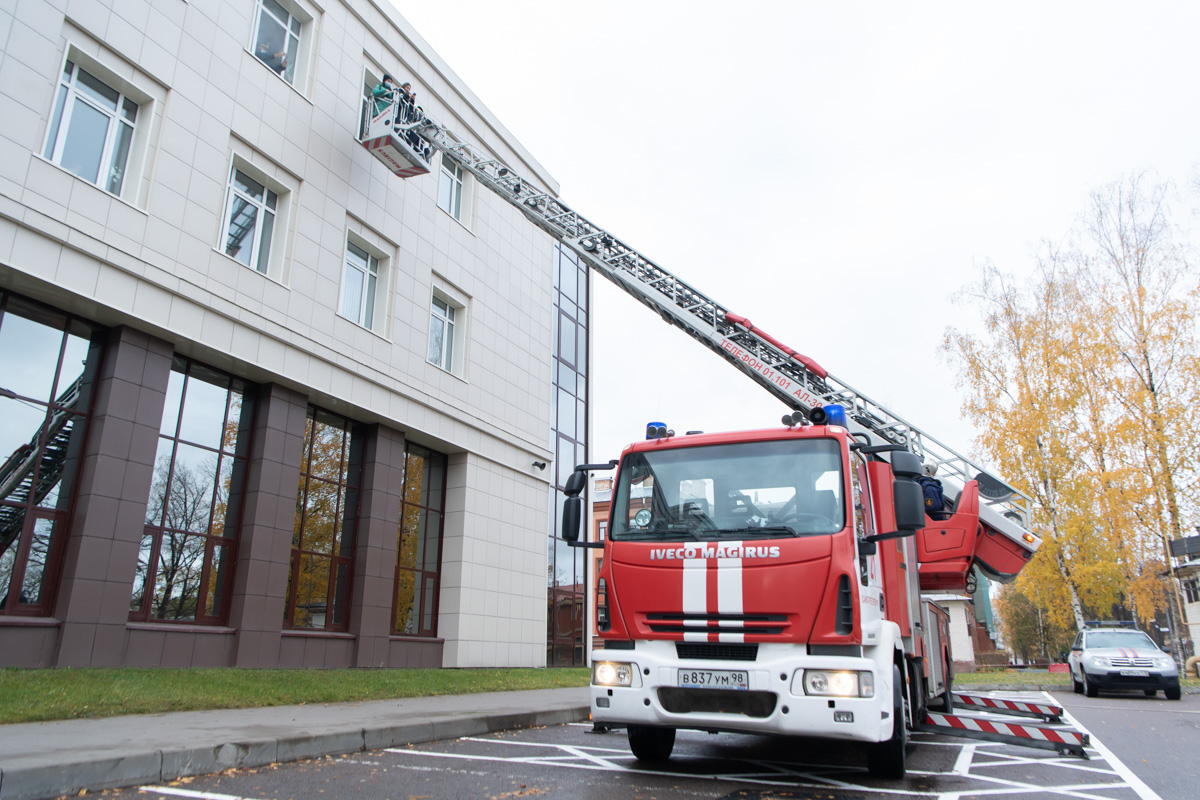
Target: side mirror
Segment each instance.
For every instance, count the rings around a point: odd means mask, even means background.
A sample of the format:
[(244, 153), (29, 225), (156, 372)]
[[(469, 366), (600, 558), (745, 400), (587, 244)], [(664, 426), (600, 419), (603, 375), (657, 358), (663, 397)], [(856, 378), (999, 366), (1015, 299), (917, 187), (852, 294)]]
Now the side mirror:
[[(580, 534), (583, 501), (578, 495), (568, 497), (564, 502), (561, 536), (565, 542), (572, 544), (578, 541)], [(572, 477), (583, 474), (576, 472)]]
[(927, 523), (925, 511), (923, 490), (919, 484), (907, 478), (898, 476), (894, 482), (893, 488), (896, 523), (897, 530), (916, 531), (925, 527)]

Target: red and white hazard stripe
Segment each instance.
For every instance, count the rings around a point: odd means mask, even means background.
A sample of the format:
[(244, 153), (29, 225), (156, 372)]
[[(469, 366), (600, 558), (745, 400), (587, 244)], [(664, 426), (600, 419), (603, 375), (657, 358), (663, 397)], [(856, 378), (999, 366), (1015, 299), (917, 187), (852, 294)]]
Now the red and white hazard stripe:
[(1019, 725), (969, 717), (965, 717), (927, 712), (927, 724), (935, 726), (968, 731), (975, 731), (1003, 735), (1077, 747), (1085, 747), (1088, 743), (1086, 735), (1076, 731), (1027, 725)]
[(966, 705), (1001, 711), (1013, 711), (1033, 714), (1038, 716), (1061, 717), (1064, 713), (1062, 707), (1050, 704), (1028, 702), (987, 697), (975, 695), (954, 693), (956, 700)]

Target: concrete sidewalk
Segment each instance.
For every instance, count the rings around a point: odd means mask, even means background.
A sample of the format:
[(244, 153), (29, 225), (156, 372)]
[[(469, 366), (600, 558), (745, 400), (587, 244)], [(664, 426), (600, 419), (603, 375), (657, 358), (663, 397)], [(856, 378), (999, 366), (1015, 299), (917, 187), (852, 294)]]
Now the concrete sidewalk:
[(167, 781), (184, 776), (215, 773), (230, 768), (254, 766), (505, 730), (587, 720), (589, 709), (589, 689), (576, 688), (443, 696), (369, 702), (172, 713), (0, 726), (0, 800), (37, 800), (105, 788)]

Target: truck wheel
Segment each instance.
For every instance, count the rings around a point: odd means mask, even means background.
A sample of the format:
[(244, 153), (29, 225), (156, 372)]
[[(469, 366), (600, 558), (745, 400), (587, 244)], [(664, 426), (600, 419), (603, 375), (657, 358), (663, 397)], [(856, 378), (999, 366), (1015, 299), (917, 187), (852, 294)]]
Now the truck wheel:
[(919, 663), (911, 660), (908, 664), (909, 690), (909, 705), (912, 710), (914, 726), (925, 725), (927, 714), (927, 687), (922, 677)]
[(899, 779), (905, 777), (906, 770), (907, 729), (904, 692), (900, 670), (894, 664), (893, 669), (893, 733), (887, 741), (868, 745), (867, 756), (868, 772), (874, 777), (890, 779)]
[(953, 692), (952, 684), (953, 682), (953, 672), (952, 661), (947, 653), (943, 657), (943, 672), (945, 680), (945, 691), (940, 700), (937, 707), (939, 711), (948, 714), (952, 714), (954, 709)]
[(1164, 693), (1167, 699), (1177, 701), (1181, 699), (1181, 686), (1174, 686), (1172, 687), (1168, 687), (1164, 689)]
[(636, 725), (629, 725), (627, 729), (628, 739), (631, 750), (638, 760), (652, 762), (665, 761), (669, 759), (675, 742), (676, 732), (675, 728), (665, 728)]

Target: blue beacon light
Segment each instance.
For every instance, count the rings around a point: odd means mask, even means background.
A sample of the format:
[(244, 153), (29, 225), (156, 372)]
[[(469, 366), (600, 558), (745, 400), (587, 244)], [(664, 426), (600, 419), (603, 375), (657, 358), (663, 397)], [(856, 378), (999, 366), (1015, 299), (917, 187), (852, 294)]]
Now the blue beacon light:
[(647, 423), (646, 428), (646, 438), (647, 440), (660, 438), (665, 435), (666, 429), (666, 424), (663, 422), (652, 421)]
[(826, 414), (826, 425), (835, 425), (845, 427), (847, 426), (847, 418), (844, 406), (837, 404), (832, 404), (822, 407)]

